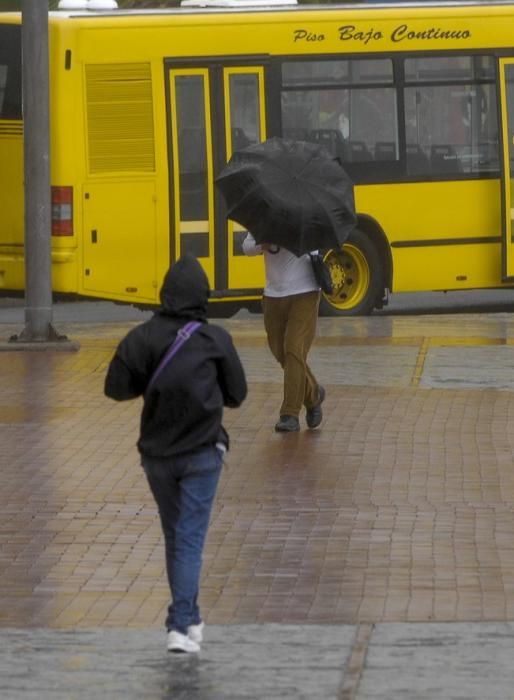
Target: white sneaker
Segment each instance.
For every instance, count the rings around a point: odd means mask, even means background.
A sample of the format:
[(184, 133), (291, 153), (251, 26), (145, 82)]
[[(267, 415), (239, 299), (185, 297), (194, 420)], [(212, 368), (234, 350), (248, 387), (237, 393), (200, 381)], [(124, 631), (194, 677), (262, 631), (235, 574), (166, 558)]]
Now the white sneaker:
[(189, 639), (199, 644), (203, 641), (203, 636), (204, 622), (201, 622), (197, 625), (190, 625), (187, 629)]
[(168, 651), (176, 653), (198, 653), (200, 650), (200, 645), (188, 636), (181, 633), (175, 630), (171, 630), (168, 634), (167, 639), (167, 647)]

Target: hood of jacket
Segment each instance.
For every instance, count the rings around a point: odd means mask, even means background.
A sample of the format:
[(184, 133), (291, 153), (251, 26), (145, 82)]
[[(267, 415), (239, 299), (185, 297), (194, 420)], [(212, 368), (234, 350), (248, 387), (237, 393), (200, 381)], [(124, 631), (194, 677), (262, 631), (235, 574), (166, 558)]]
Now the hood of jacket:
[(177, 260), (169, 269), (164, 278), (160, 293), (160, 298), (163, 312), (169, 315), (199, 320), (206, 320), (208, 301), (210, 291), (208, 279), (202, 267), (196, 258), (190, 254), (186, 254)]

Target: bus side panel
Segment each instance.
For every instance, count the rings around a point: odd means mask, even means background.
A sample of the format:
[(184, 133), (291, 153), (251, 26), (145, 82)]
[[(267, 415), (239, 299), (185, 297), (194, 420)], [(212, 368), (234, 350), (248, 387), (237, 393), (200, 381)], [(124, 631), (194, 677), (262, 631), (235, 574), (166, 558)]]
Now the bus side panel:
[(23, 140), (21, 81), (21, 29), (18, 15), (4, 14), (0, 26), (0, 289), (23, 290), (24, 276), (23, 243), (24, 243)]
[(24, 260), (23, 255), (24, 233), (23, 159), (23, 139), (21, 122), (5, 122), (0, 122), (0, 152), (2, 156), (2, 167), (0, 167), (0, 211), (2, 215), (0, 219), (0, 289), (22, 290), (24, 286)]
[(84, 234), (83, 254), (84, 276), (83, 293), (115, 299), (152, 303), (157, 301), (157, 284), (155, 267), (156, 251), (156, 205), (155, 186), (153, 181), (129, 181), (112, 183), (86, 183), (84, 193)]
[(393, 292), (482, 288), (502, 286), (500, 258), (500, 236), (501, 230), (500, 183), (497, 179), (485, 180), (466, 180), (450, 182), (410, 183), (356, 187), (356, 202), (358, 211), (369, 215), (378, 221), (389, 239), (393, 258), (394, 281)]
[(78, 267), (80, 256), (79, 241), (82, 235), (80, 188), (84, 178), (83, 134), (81, 88), (78, 66), (76, 64), (76, 50), (77, 34), (72, 23), (58, 22), (50, 22), (49, 33), (50, 111), (50, 152), (51, 184), (53, 188), (72, 188), (72, 209), (73, 223), (71, 235), (52, 235), (52, 286), (54, 291), (64, 293), (78, 293)]

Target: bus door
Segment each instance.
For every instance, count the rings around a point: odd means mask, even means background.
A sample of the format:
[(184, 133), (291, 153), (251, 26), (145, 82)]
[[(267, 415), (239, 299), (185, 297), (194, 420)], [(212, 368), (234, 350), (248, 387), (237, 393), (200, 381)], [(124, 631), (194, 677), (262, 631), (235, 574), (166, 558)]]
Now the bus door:
[(213, 183), (233, 151), (264, 139), (266, 133), (264, 111), (264, 66), (223, 65), (217, 63), (187, 67), (171, 67), (168, 72), (169, 102), (170, 172), (171, 262), (187, 252), (197, 256), (209, 279), (213, 297), (236, 297), (263, 287), (262, 259), (245, 257), (240, 246), (246, 233), (239, 225), (226, 220), (224, 202)]
[(503, 189), (502, 264), (502, 273), (504, 281), (514, 277), (514, 59), (500, 59), (501, 115), (503, 150), (503, 181), (502, 185)]

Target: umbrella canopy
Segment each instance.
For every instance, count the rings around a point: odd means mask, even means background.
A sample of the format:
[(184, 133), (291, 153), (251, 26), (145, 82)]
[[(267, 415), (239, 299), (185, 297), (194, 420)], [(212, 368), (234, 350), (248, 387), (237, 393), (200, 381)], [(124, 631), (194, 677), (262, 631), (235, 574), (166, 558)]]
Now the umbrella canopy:
[(353, 184), (343, 168), (324, 148), (312, 143), (273, 138), (264, 142), (236, 151), (215, 182), (225, 198), (227, 209), (227, 218), (234, 220), (251, 232), (257, 242), (275, 244), (285, 248), (298, 256), (313, 250), (337, 247), (343, 244), (356, 223), (353, 189)]

